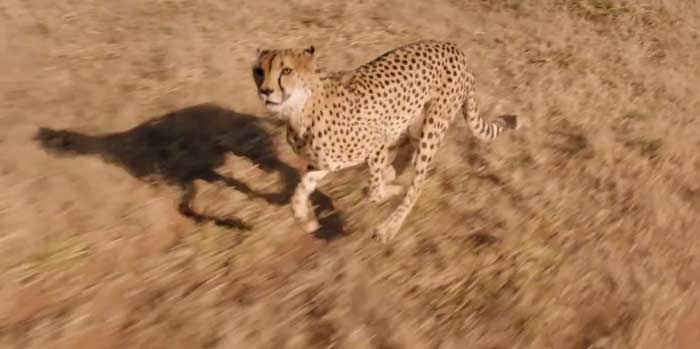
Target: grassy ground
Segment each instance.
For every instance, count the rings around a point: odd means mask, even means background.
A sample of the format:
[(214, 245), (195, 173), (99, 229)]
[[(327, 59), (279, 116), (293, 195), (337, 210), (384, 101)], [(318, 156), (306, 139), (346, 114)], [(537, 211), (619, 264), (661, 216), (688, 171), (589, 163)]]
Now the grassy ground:
[[(694, 312), (700, 278), (698, 227), (700, 204), (700, 91), (699, 5), (692, 1), (532, 0), (406, 2), (293, 0), (288, 1), (158, 0), (87, 1), (5, 0), (0, 3), (0, 147), (0, 348), (698, 348), (699, 309)], [(283, 200), (298, 178), (294, 169), (300, 163), (285, 144), (281, 127), (265, 120), (249, 71), (257, 48), (315, 44), (323, 67), (348, 70), (399, 44), (427, 38), (452, 40), (471, 56), (478, 80), (478, 95), (485, 117), (512, 112), (527, 118), (530, 127), (486, 145), (475, 140), (463, 121), (454, 124), (422, 196), (397, 239), (385, 246), (370, 239), (369, 228), (386, 217), (397, 202), (374, 206), (362, 197), (368, 171), (355, 169), (332, 175), (315, 198), (324, 209), (330, 234), (315, 239), (300, 232)], [(190, 200), (193, 218), (181, 215), (177, 205)]]

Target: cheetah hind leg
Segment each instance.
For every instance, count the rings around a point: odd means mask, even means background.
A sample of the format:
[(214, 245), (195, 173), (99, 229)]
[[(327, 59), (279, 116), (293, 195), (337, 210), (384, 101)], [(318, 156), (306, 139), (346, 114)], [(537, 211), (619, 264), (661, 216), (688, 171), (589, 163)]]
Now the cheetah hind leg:
[(396, 169), (392, 164), (397, 154), (396, 150), (392, 151), (390, 148), (389, 153), (389, 158), (385, 166), (382, 174), (383, 178), (383, 182), (387, 191), (389, 192), (389, 197), (397, 195), (403, 192), (405, 186), (398, 184), (394, 183), (396, 176)]
[(398, 195), (403, 192), (403, 186), (396, 184), (390, 184), (394, 181), (396, 174), (394, 167), (390, 163), (389, 158), (390, 153), (387, 145), (382, 145), (376, 152), (369, 156), (367, 161), (370, 172), (369, 200), (374, 203), (379, 203), (387, 201), (391, 197)]
[(394, 183), (396, 176), (396, 171), (394, 167), (390, 164), (384, 168), (383, 173), (383, 179), (384, 191), (383, 189), (384, 196), (380, 200), (375, 202), (383, 202), (387, 200), (404, 192), (404, 185)]
[(457, 112), (449, 108), (442, 109), (432, 105), (424, 121), (420, 140), (413, 159), (415, 171), (413, 180), (401, 202), (388, 218), (377, 227), (373, 232), (373, 237), (377, 238), (383, 243), (387, 243), (397, 235), (401, 227), (417, 201), (423, 186), (427, 178), (429, 168), (452, 119), (444, 119), (439, 116), (442, 114), (453, 115)]

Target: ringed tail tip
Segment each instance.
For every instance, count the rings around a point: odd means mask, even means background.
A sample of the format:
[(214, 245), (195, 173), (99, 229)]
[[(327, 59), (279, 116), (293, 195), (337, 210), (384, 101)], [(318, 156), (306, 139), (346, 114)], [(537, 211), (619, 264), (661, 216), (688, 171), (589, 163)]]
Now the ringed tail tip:
[(508, 129), (517, 130), (521, 128), (522, 126), (522, 122), (518, 116), (510, 114), (506, 115), (503, 115), (499, 117), (500, 119), (503, 123), (504, 129)]

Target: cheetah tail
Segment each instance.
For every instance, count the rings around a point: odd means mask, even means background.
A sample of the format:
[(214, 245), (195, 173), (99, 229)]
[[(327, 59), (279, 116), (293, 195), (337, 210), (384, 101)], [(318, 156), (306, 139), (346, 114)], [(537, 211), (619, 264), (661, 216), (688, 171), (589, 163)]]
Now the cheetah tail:
[(486, 141), (490, 141), (496, 138), (503, 132), (511, 129), (516, 130), (520, 128), (521, 123), (518, 117), (514, 115), (501, 115), (492, 122), (485, 121), (479, 114), (475, 93), (473, 91), (468, 94), (465, 104), (462, 109), (463, 115), (465, 119), (476, 136), (480, 139)]

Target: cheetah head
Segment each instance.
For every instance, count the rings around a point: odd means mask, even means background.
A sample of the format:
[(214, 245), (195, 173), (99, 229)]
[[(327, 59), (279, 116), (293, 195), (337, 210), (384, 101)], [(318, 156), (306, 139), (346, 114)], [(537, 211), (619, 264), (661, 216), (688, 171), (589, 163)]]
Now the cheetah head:
[(302, 49), (286, 49), (258, 50), (258, 57), (252, 71), (254, 80), (256, 84), (259, 97), (269, 111), (279, 114), (288, 114), (301, 109), (312, 92), (316, 71), (314, 59), (314, 46)]

